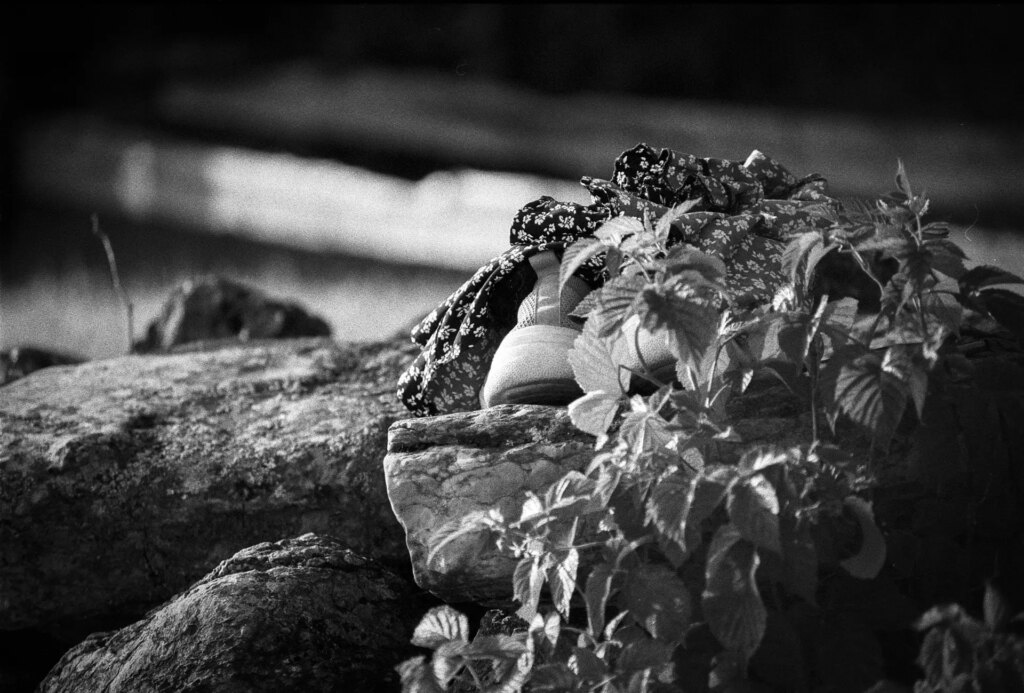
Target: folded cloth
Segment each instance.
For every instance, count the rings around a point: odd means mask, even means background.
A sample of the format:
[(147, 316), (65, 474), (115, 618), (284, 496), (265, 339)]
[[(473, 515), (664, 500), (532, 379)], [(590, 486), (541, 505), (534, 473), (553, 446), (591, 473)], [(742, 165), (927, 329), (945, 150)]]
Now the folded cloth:
[[(594, 201), (589, 205), (561, 202), (545, 196), (522, 207), (512, 222), (509, 248), (475, 273), (412, 331), (412, 338), (423, 350), (399, 379), (398, 395), (408, 409), (420, 416), (478, 409), (480, 392), (497, 346), (515, 324), (519, 304), (537, 279), (527, 259), (548, 249), (560, 252), (576, 240), (593, 235), (606, 221), (621, 216), (656, 219), (674, 206), (695, 199), (697, 203), (673, 222), (669, 244), (686, 243), (723, 260), (727, 269), (725, 284), (735, 305), (748, 308), (769, 302), (782, 282), (781, 256), (787, 237), (802, 230), (829, 225), (821, 211), (839, 206), (827, 193), (827, 182), (817, 174), (798, 180), (782, 166), (757, 150), (743, 164), (654, 149), (641, 143), (616, 159), (611, 182), (587, 177), (581, 180)], [(595, 257), (576, 273), (591, 286), (601, 285), (603, 260)]]

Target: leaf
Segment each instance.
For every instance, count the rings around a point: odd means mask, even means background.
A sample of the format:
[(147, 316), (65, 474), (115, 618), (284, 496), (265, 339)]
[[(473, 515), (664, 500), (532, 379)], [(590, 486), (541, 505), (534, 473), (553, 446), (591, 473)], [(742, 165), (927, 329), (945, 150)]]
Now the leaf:
[(665, 270), (667, 276), (675, 276), (685, 272), (693, 272), (708, 284), (717, 284), (726, 274), (726, 267), (722, 259), (702, 252), (685, 244), (680, 244), (672, 247), (662, 262), (662, 266)]
[(403, 693), (444, 693), (442, 688), (438, 684), (426, 663), (426, 657), (421, 655), (404, 661), (395, 667), (401, 681)]
[(742, 537), (758, 546), (781, 554), (779, 531), (779, 502), (774, 488), (765, 476), (759, 474), (737, 481), (731, 488), (728, 499), (727, 506), (730, 518)]
[(666, 456), (675, 454), (667, 447), (674, 439), (674, 431), (669, 423), (659, 414), (653, 411), (631, 411), (624, 416), (619, 432), (620, 440), (626, 441), (632, 454), (637, 461), (648, 464), (662, 459)]
[(1024, 339), (1024, 297), (1011, 291), (1002, 289), (985, 289), (978, 294), (988, 312), (1002, 325), (1013, 332), (1020, 339)]
[(898, 158), (898, 166), (895, 180), (897, 188), (908, 200), (913, 198), (913, 196), (909, 182), (903, 162)]
[(920, 345), (895, 344), (886, 350), (882, 363), (882, 370), (895, 376), (904, 384), (914, 403), (919, 418), (922, 417), (928, 388), (928, 369)]
[(781, 258), (782, 270), (792, 284), (796, 284), (797, 278), (802, 261), (814, 248), (823, 246), (824, 242), (821, 234), (817, 231), (808, 231), (794, 236), (787, 244), (783, 251)]
[(789, 361), (798, 365), (802, 365), (806, 354), (807, 337), (811, 322), (811, 317), (805, 313), (792, 312), (784, 314), (781, 319), (781, 323), (778, 328), (777, 337), (779, 348)]
[(983, 602), (983, 607), (985, 623), (994, 631), (1002, 631), (1010, 622), (1012, 615), (1010, 606), (1004, 595), (995, 586), (992, 581), (988, 579)]
[(472, 642), (462, 650), (461, 654), (464, 658), (472, 660), (491, 659), (517, 659), (529, 649), (521, 635), (495, 634), (497, 635), (477, 635)]
[[(711, 516), (726, 495), (728, 483), (701, 474), (688, 480), (677, 474), (661, 478), (653, 488), (647, 504), (647, 519), (666, 537), (677, 544), (685, 554), (695, 550), (700, 542), (702, 521)], [(734, 471), (730, 469), (730, 474), (735, 475)]]
[(581, 678), (585, 680), (595, 682), (602, 681), (608, 672), (608, 667), (601, 659), (597, 657), (593, 651), (579, 647), (575, 647), (568, 661), (569, 668)]
[(964, 262), (966, 257), (963, 251), (953, 242), (947, 239), (933, 239), (925, 241), (924, 245), (931, 253), (931, 264), (934, 269), (954, 279), (960, 279), (967, 271)]
[(656, 639), (668, 642), (680, 640), (690, 624), (691, 606), (690, 594), (686, 586), (673, 570), (662, 564), (641, 564), (628, 572), (620, 597), (620, 605)]
[(987, 265), (980, 265), (969, 270), (957, 280), (962, 294), (970, 294), (982, 288), (995, 285), (1008, 284), (1024, 284), (1024, 279), (995, 266)]
[(812, 282), (813, 276), (816, 269), (821, 260), (831, 252), (839, 247), (836, 243), (832, 243), (827, 246), (823, 244), (819, 245), (814, 245), (806, 257), (806, 265), (804, 271), (804, 287), (810, 287)]
[(571, 600), (576, 586), (576, 577), (579, 564), (579, 554), (575, 548), (570, 548), (561, 559), (548, 569), (548, 581), (551, 588), (552, 597), (556, 610), (568, 619)]
[(635, 275), (629, 276), (619, 275), (606, 282), (599, 292), (597, 300), (597, 306), (588, 321), (596, 321), (597, 332), (602, 338), (620, 332), (623, 323), (635, 313), (635, 306), (640, 292), (648, 283), (643, 275)]
[(593, 568), (588, 577), (585, 590), (585, 599), (587, 610), (589, 633), (596, 638), (603, 630), (605, 626), (605, 614), (611, 590), (612, 580), (614, 576), (613, 567), (607, 563), (600, 563)]
[(434, 649), (447, 642), (454, 641), (468, 642), (469, 626), (467, 617), (449, 606), (445, 605), (430, 609), (421, 620), (414, 631), (411, 642), (415, 646)]
[(581, 430), (599, 438), (603, 437), (612, 423), (618, 410), (622, 397), (619, 392), (612, 394), (602, 391), (592, 391), (577, 399), (568, 405), (568, 413), (574, 425)]
[(577, 382), (585, 393), (596, 392), (612, 393), (624, 391), (628, 385), (628, 381), (623, 385), (620, 381), (620, 371), (619, 364), (626, 362), (628, 351), (622, 338), (611, 338), (601, 337), (598, 333), (598, 321), (591, 318), (585, 324), (581, 333), (575, 340), (572, 348), (568, 353), (568, 360)]
[(675, 648), (672, 643), (656, 640), (638, 640), (629, 643), (624, 647), (616, 660), (616, 669), (620, 672), (627, 673), (640, 672), (644, 670), (663, 670), (672, 666), (672, 655)]
[(874, 520), (871, 504), (859, 497), (851, 496), (844, 501), (844, 505), (852, 512), (859, 522), (862, 538), (861, 547), (857, 554), (840, 562), (841, 566), (852, 576), (862, 579), (870, 579), (875, 577), (881, 570), (884, 564), (886, 555), (886, 548), (885, 541)]
[(520, 602), (521, 606), (516, 613), (522, 620), (530, 621), (536, 613), (539, 602), (544, 581), (544, 574), (540, 566), (540, 558), (525, 557), (519, 561), (514, 572), (513, 581), (514, 599)]
[(645, 288), (640, 294), (637, 309), (644, 327), (652, 333), (663, 327), (669, 334), (669, 349), (680, 362), (698, 364), (716, 337), (719, 319), (717, 310), (698, 301), (682, 287), (667, 285), (656, 285)]
[(759, 559), (753, 545), (742, 538), (735, 526), (726, 523), (717, 531), (709, 548), (706, 572), (706, 583), (702, 598), (703, 612), (712, 632), (724, 647), (738, 652), (748, 661), (760, 644), (766, 628), (767, 616), (755, 580)]
[(885, 444), (891, 439), (906, 407), (907, 388), (899, 378), (883, 369), (881, 356), (858, 345), (852, 345), (837, 351), (822, 371), (821, 379), (827, 404), (835, 411), (845, 413), (850, 420), (873, 433), (881, 444)]
[(566, 664), (559, 662), (552, 662), (537, 666), (531, 673), (530, 680), (530, 690), (539, 693), (576, 693), (579, 689), (577, 685), (579, 681), (576, 675)]
[(607, 250), (607, 246), (596, 238), (583, 238), (573, 243), (565, 249), (560, 266), (559, 287), (564, 287), (566, 283), (581, 266), (591, 259)]
[(644, 233), (644, 224), (638, 219), (634, 217), (624, 216), (620, 216), (611, 219), (606, 222), (594, 232), (594, 236), (601, 241), (610, 245), (620, 245), (623, 239), (632, 235)]

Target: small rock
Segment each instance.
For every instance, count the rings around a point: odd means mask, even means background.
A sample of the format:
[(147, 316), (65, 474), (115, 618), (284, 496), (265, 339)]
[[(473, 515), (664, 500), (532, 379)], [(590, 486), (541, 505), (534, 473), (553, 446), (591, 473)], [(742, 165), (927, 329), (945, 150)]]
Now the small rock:
[(327, 691), (398, 690), (398, 678), (393, 666), (412, 653), (408, 640), (423, 607), (413, 597), (410, 585), (390, 571), (354, 553), (328, 537), (307, 534), (294, 539), (260, 544), (239, 552), (145, 618), (118, 631), (93, 634), (65, 654), (40, 685), (39, 693), (75, 693), (149, 691)]
[(220, 277), (207, 277), (197, 281), (187, 281), (176, 288), (162, 309), (159, 317), (148, 326), (146, 338), (135, 345), (135, 349), (140, 352), (168, 350), (176, 345), (207, 340), (237, 339), (241, 341), (272, 338), (331, 336), (330, 326), (321, 318), (310, 314), (297, 304), (270, 298), (257, 289)]
[(66, 354), (32, 347), (20, 346), (0, 352), (0, 385), (4, 385), (41, 369), (61, 365), (71, 365), (81, 363), (84, 359)]

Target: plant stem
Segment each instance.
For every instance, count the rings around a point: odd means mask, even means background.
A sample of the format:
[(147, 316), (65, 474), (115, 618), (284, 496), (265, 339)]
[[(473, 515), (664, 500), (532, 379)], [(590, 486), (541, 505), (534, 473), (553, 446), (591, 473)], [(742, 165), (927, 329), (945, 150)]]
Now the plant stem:
[(99, 228), (98, 215), (94, 213), (91, 217), (93, 234), (100, 239), (104, 247), (114, 289), (120, 299), (126, 315), (127, 325), (127, 338), (128, 346), (127, 353), (131, 354), (133, 350), (134, 327), (133, 322), (133, 306), (127, 293), (124, 289), (120, 281), (115, 255), (109, 237)]

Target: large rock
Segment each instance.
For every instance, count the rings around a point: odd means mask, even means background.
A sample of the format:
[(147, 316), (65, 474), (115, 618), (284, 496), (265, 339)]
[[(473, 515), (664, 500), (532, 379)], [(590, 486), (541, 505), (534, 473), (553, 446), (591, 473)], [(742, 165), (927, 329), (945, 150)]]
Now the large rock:
[[(531, 405), (501, 405), (487, 410), (405, 420), (391, 425), (384, 465), (389, 498), (396, 517), (404, 528), (416, 584), (446, 600), (456, 602), (475, 600), (487, 603), (509, 603), (515, 560), (488, 548), (478, 556), (470, 548), (476, 541), (472, 534), (446, 544), (428, 561), (429, 552), (437, 540), (437, 530), (474, 512), (497, 508), (507, 517), (517, 515), (528, 491), (540, 493), (568, 471), (584, 469), (594, 456), (594, 438), (574, 427), (565, 408)], [(807, 418), (798, 416), (799, 404), (781, 388), (761, 384), (731, 406), (736, 428), (747, 443), (768, 442), (786, 446), (807, 438)], [(738, 456), (739, 445), (721, 449), (722, 459)]]
[(96, 633), (65, 654), (39, 687), (40, 693), (73, 693), (159, 691), (341, 691), (398, 690), (398, 679), (393, 667), (410, 653), (409, 639), (422, 608), (407, 582), (328, 538), (307, 534), (295, 539), (257, 545), (236, 554), (182, 593), (141, 620), (116, 632)]
[(120, 625), (186, 587), (232, 553), (255, 543), (312, 531), (330, 533), (355, 550), (397, 564), (407, 561), (400, 528), (388, 506), (381, 465), (389, 424), (406, 413), (394, 395), (396, 378), (411, 358), (411, 349), (394, 343), (340, 345), (328, 340), (310, 339), (267, 342), (197, 353), (125, 357), (69, 367), (50, 367), (3, 387), (0, 397), (0, 630), (59, 628), (87, 618), (113, 617)]

